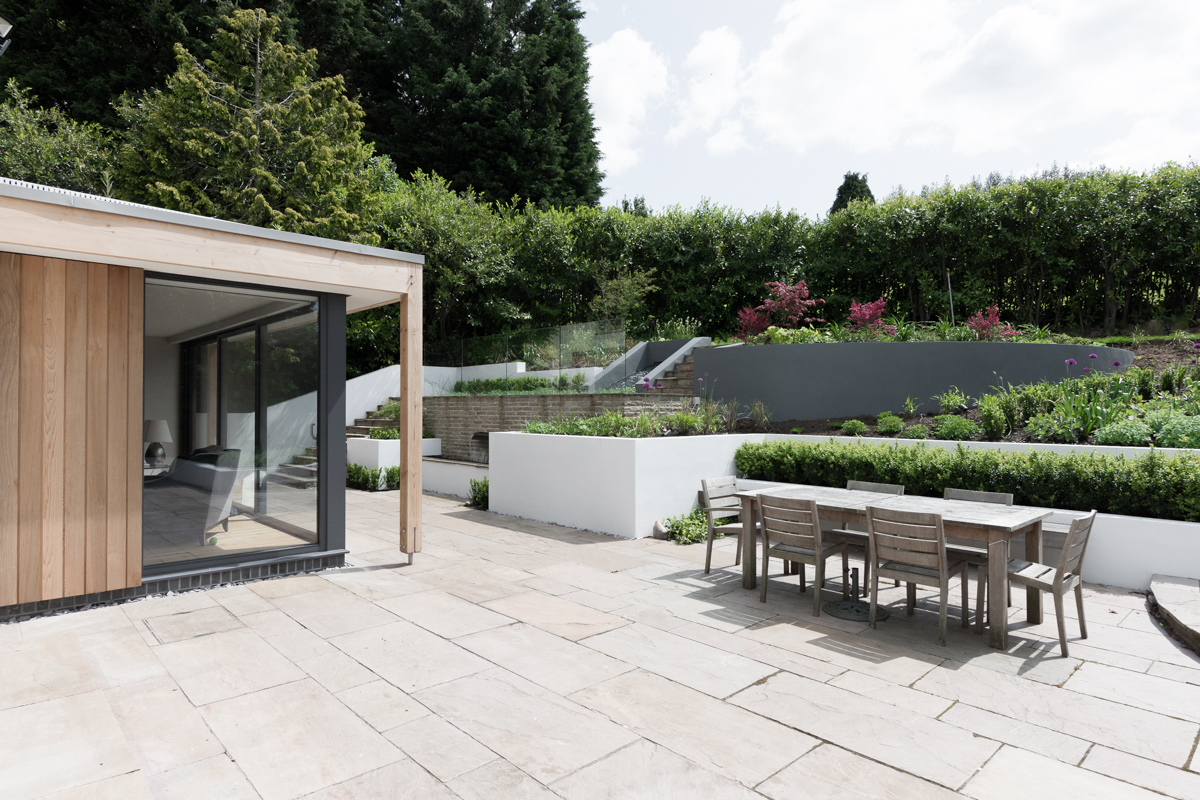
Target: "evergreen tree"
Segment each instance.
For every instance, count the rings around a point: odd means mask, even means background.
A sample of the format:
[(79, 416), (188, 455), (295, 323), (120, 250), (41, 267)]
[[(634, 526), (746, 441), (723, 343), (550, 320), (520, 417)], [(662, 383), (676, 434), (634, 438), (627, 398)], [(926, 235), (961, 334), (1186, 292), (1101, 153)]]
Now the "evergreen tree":
[(223, 19), (212, 44), (212, 57), (202, 64), (180, 44), (176, 46), (178, 68), (163, 90), (154, 90), (138, 99), (124, 98), (117, 109), (130, 128), (120, 154), (120, 177), (128, 195), (142, 202), (197, 214), (343, 239), (361, 231), (366, 223), (360, 216), (370, 201), (372, 179), (371, 148), (360, 139), (362, 109), (346, 97), (341, 77), (315, 79), (316, 51), (301, 52), (276, 40), (280, 20), (258, 11), (236, 11)]
[(382, 151), (394, 159), (402, 176), (420, 170), (444, 176), (459, 192), (471, 187), (489, 201), (505, 202), (517, 197), (543, 205), (596, 204), (601, 193), (594, 123), (587, 94), (586, 43), (577, 27), (582, 15), (575, 0), (400, 0), (398, 17), (387, 46), (389, 68), (396, 85), (388, 95), (373, 95), (368, 102), (368, 128)]
[(867, 175), (854, 172), (846, 172), (843, 182), (839, 187), (834, 202), (830, 210), (831, 215), (847, 207), (851, 201), (859, 200), (872, 204), (876, 202), (867, 182)]

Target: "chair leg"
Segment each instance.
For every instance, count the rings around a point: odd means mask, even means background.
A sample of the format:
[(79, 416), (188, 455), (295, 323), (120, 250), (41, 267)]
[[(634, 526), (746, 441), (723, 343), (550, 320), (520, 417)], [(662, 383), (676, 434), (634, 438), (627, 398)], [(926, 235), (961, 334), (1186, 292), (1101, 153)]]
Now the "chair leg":
[(844, 547), (841, 553), (842, 559), (842, 572), (843, 576), (842, 585), (842, 594), (843, 600), (849, 600), (849, 578), (848, 555)]
[(978, 635), (983, 633), (986, 609), (987, 585), (987, 569), (986, 565), (977, 565), (977, 597), (975, 623), (975, 627), (974, 632)]
[(961, 626), (965, 628), (969, 627), (969, 595), (968, 566), (965, 562), (962, 567), (962, 574), (961, 579), (962, 587), (961, 610)]
[[(710, 526), (707, 533), (707, 545), (704, 574), (710, 574), (713, 544), (713, 530)], [(740, 554), (740, 544), (741, 538), (739, 535), (739, 556)]]
[(907, 582), (907, 592), (906, 615), (909, 616), (913, 616), (915, 608), (916, 598), (916, 584), (912, 582)]
[(1081, 638), (1085, 639), (1088, 638), (1085, 617), (1082, 589), (1082, 582), (1076, 584), (1074, 591), (1076, 598)]
[(1068, 648), (1064, 613), (1064, 597), (1063, 593), (1053, 592), (1054, 600), (1057, 619), (1061, 651), (1063, 658), (1068, 657)]
[(766, 603), (768, 574), (768, 563), (769, 565), (768, 549), (766, 543), (766, 539), (764, 536), (764, 544), (761, 570), (760, 589), (760, 602)]
[(939, 633), (938, 642), (939, 646), (946, 646), (946, 640), (948, 603), (949, 580), (945, 579), (940, 586), (939, 621)]
[[(806, 580), (805, 567), (802, 562), (794, 562), (794, 566), (798, 569), (799, 581), (799, 589), (800, 593), (806, 593)], [(819, 590), (814, 583), (814, 589), (819, 595)]]
[[(819, 557), (815, 559), (814, 569), (815, 568), (813, 600), (813, 616), (820, 616), (820, 608), (822, 597), (822, 591), (824, 584), (825, 560)], [(801, 565), (802, 570), (804, 565)]]
[(877, 576), (873, 576), (870, 590), (869, 621), (869, 627), (873, 629), (876, 628), (877, 594), (878, 584)]

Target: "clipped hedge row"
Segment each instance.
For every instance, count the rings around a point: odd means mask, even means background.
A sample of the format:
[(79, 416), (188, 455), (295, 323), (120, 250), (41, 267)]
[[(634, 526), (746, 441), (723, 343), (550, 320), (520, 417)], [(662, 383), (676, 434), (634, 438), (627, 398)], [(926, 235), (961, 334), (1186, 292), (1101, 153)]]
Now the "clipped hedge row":
[(398, 488), (402, 476), (400, 467), (370, 468), (355, 464), (347, 464), (346, 469), (347, 476), (346, 481), (347, 488), (369, 491), (394, 490)]
[(1094, 509), (1106, 513), (1186, 521), (1200, 521), (1200, 456), (1189, 454), (1167, 456), (1153, 451), (1138, 458), (1084, 453), (1007, 452), (959, 447), (952, 451), (923, 445), (852, 443), (809, 443), (784, 441), (743, 444), (734, 456), (739, 472), (751, 479), (813, 485), (842, 487), (849, 479), (905, 485), (906, 494), (941, 497), (944, 487), (1013, 493), (1015, 504), (1083, 511)]

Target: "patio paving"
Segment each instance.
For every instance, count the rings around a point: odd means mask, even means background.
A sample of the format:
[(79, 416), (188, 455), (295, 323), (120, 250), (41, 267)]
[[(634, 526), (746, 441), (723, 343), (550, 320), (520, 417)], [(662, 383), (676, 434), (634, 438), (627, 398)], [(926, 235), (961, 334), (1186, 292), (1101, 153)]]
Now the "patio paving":
[(1146, 611), (1145, 595), (1106, 587), (1084, 588), (1090, 638), (1082, 641), (1069, 603), (1071, 658), (1060, 658), (1053, 613), (1033, 627), (1015, 605), (1008, 652), (990, 650), (985, 637), (958, 626), (953, 593), (947, 647), (936, 646), (937, 606), (923, 589), (915, 616), (904, 615), (904, 588), (880, 590), (893, 615), (877, 627), (811, 614), (811, 600), (774, 564), (767, 604), (742, 587), (730, 540), (717, 543), (712, 574), (703, 575), (704, 549), (648, 539), (629, 541), (467, 509), (449, 498), (424, 497), (425, 549), (410, 567), (397, 551), (395, 494), (347, 493), (348, 566), (340, 570), (158, 598), (0, 626), (0, 796), (6, 799), (260, 798), (264, 800), (386, 798), (774, 798), (1056, 798), (1066, 790), (1101, 798), (1200, 798), (1200, 658), (1168, 637)]

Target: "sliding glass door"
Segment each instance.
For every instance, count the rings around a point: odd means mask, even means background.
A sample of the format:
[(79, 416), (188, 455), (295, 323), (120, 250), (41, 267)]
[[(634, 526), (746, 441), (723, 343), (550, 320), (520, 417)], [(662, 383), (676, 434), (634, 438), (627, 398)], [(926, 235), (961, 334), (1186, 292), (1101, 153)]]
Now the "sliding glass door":
[(146, 299), (146, 415), (166, 421), (176, 440), (169, 466), (145, 470), (143, 554), (146, 566), (316, 544), (318, 538), (317, 401), (321, 365), (317, 298), (246, 288), (147, 280)]

